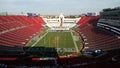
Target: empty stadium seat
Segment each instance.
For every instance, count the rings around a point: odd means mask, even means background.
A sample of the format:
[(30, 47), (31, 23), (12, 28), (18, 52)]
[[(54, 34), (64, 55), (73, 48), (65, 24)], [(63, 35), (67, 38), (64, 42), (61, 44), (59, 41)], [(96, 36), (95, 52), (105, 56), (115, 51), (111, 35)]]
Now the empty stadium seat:
[(80, 29), (80, 33), (83, 37), (86, 44), (85, 43), (85, 47), (88, 47), (83, 49), (85, 50), (99, 50), (100, 49), (105, 51), (108, 50), (120, 48), (120, 44), (118, 43), (120, 43), (120, 39), (115, 36), (112, 34), (102, 29), (97, 27), (96, 25), (98, 20), (99, 20), (100, 17), (98, 16), (85, 16), (81, 18), (78, 22), (78, 24), (79, 24), (81, 25), (77, 27)]
[(16, 16), (12, 15), (10, 16), (0, 16), (0, 43), (1, 45), (14, 46), (25, 46), (26, 43), (33, 37), (38, 33), (36, 32), (40, 32), (42, 28), (45, 28), (41, 25), (45, 23), (42, 19), (41, 17), (30, 17), (18, 15)]

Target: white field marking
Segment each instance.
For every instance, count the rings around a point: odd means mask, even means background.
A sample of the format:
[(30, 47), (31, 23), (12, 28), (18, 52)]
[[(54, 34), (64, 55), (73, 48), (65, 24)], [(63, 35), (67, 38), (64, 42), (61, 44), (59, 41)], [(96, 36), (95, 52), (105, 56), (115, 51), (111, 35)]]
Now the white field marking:
[(48, 32), (46, 33), (35, 42), (30, 48), (35, 46), (43, 37), (47, 35)]
[(79, 51), (77, 50), (79, 50), (75, 41), (73, 35), (72, 31), (71, 30), (71, 35), (73, 39), (74, 44), (77, 52)]
[(59, 40), (58, 32), (55, 34), (57, 34), (56, 37), (56, 48), (58, 48), (59, 44), (58, 46)]

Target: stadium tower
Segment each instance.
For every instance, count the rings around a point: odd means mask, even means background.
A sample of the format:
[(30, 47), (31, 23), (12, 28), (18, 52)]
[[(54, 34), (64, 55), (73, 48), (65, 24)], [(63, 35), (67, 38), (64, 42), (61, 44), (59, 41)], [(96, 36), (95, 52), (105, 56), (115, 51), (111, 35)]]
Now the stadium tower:
[(59, 17), (60, 28), (61, 26), (62, 28), (64, 21), (64, 17), (62, 13), (61, 13)]

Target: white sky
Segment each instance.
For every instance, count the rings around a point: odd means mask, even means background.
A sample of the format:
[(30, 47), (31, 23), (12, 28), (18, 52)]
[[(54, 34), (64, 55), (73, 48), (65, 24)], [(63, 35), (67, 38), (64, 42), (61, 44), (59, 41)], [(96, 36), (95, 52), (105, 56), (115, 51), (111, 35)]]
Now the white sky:
[(66, 15), (71, 14), (78, 14), (90, 12), (99, 12), (103, 9), (106, 8), (111, 8), (120, 6), (120, 0), (0, 0), (0, 12), (6, 12), (6, 11), (8, 12), (19, 13), (23, 12), (24, 13), (30, 12), (35, 13), (39, 13), (44, 15), (45, 14), (52, 14), (50, 15), (54, 14), (54, 15), (62, 13)]

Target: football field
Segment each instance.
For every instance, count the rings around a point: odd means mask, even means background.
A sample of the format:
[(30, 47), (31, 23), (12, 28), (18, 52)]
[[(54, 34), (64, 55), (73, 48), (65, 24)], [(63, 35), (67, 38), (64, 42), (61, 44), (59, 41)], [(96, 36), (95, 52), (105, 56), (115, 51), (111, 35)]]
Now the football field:
[(63, 50), (67, 52), (68, 50), (68, 53), (71, 49), (71, 52), (75, 52), (78, 51), (78, 47), (74, 39), (73, 35), (71, 31), (67, 32), (63, 31), (58, 31), (54, 32), (46, 32), (39, 40), (34, 43), (31, 47), (43, 47), (56, 48), (57, 50), (61, 49), (65, 49)]

